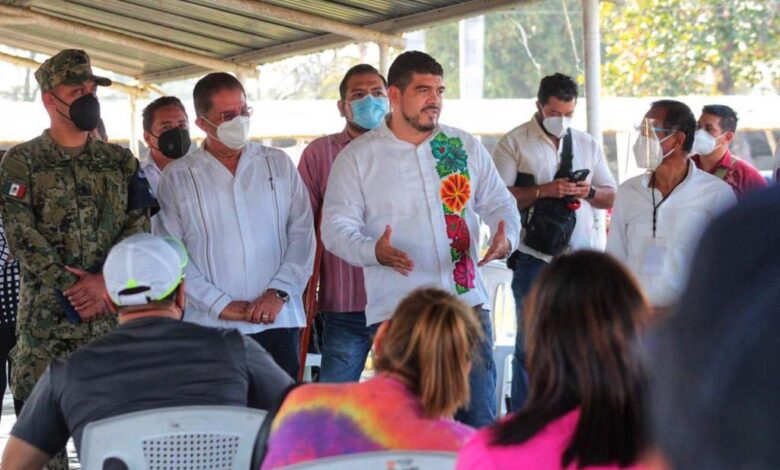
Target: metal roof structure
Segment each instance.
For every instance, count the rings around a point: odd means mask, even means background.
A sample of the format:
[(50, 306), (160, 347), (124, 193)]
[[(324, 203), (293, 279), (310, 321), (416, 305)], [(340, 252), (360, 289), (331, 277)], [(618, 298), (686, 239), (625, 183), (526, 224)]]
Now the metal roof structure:
[[(255, 75), (260, 64), (357, 42), (376, 42), (382, 47), (404, 48), (404, 40), (400, 33), (495, 10), (511, 8), (530, 0), (152, 0), (0, 0), (0, 44), (50, 55), (64, 48), (87, 49), (95, 66), (134, 78), (143, 86), (200, 75), (209, 70), (233, 72), (240, 76)], [(32, 60), (0, 53), (0, 59), (34, 67)]]

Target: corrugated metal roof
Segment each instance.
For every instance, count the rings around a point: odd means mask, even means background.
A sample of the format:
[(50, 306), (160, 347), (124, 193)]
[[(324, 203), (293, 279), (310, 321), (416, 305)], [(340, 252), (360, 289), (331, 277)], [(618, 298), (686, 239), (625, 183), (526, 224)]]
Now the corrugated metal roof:
[[(0, 43), (50, 55), (63, 48), (83, 48), (89, 52), (96, 66), (136, 78), (145, 83), (159, 82), (200, 74), (210, 68), (218, 68), (219, 64), (203, 64), (205, 60), (224, 60), (226, 65), (243, 64), (253, 66), (298, 54), (307, 53), (361, 40), (330, 32), (318, 24), (303, 26), (295, 19), (275, 17), (253, 13), (252, 7), (270, 5), (321, 18), (323, 23), (332, 21), (380, 32), (394, 34), (445, 21), (518, 5), (525, 0), (270, 0), (266, 1), (234, 0), (230, 2), (211, 0), (0, 0)], [(100, 36), (102, 32), (115, 33), (111, 38)]]

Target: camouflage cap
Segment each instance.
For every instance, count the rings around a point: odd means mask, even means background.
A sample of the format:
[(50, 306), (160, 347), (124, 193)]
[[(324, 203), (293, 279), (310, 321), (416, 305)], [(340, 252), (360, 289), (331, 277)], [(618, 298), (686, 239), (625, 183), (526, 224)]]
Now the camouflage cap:
[(80, 84), (93, 78), (99, 86), (110, 86), (112, 82), (109, 78), (103, 77), (95, 76), (92, 71), (89, 57), (85, 51), (73, 49), (66, 49), (45, 61), (35, 72), (35, 77), (40, 87), (41, 92), (45, 92), (61, 84), (74, 85)]

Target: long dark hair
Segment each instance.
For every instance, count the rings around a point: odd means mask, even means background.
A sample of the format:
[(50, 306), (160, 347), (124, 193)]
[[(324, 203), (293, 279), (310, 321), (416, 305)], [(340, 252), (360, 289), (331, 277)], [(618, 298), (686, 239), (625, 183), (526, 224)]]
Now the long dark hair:
[(583, 251), (557, 258), (541, 272), (529, 296), (524, 313), (530, 390), (528, 401), (520, 411), (493, 430), (493, 444), (501, 446), (524, 443), (550, 422), (579, 407), (580, 418), (573, 436), (562, 456), (562, 467), (575, 463), (579, 466), (617, 464), (627, 467), (635, 462), (644, 446), (642, 398), (644, 374), (634, 347), (638, 329), (648, 312), (647, 303), (635, 280), (622, 265), (606, 254), (589, 251)]

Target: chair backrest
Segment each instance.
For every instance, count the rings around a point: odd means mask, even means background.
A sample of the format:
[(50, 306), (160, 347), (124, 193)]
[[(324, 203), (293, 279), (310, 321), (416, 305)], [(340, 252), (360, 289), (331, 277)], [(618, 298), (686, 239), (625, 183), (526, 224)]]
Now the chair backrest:
[(395, 451), (379, 451), (351, 454), (325, 458), (290, 466), (285, 468), (289, 470), (353, 470), (376, 469), (409, 470), (451, 470), (455, 468), (457, 458), (457, 454), (453, 452), (423, 451)]
[(90, 423), (85, 427), (81, 442), (80, 460), (84, 470), (103, 470), (105, 460), (119, 460), (125, 464), (126, 468), (156, 470), (176, 468), (199, 469), (248, 469), (251, 463), (257, 435), (266, 415), (265, 411), (240, 407), (224, 406), (187, 406), (153, 409), (121, 415)]

